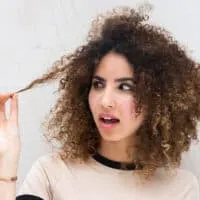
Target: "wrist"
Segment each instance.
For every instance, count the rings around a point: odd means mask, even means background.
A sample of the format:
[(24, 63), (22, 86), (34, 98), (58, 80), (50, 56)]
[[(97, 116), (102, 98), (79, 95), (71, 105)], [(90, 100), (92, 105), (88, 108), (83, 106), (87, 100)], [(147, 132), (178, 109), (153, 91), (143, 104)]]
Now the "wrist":
[(19, 160), (17, 159), (13, 160), (15, 159), (12, 160), (8, 159), (0, 159), (0, 178), (3, 177), (13, 177), (17, 176), (18, 166)]
[(8, 183), (15, 183), (18, 179), (18, 177), (16, 176), (14, 177), (0, 177), (0, 184), (1, 182)]

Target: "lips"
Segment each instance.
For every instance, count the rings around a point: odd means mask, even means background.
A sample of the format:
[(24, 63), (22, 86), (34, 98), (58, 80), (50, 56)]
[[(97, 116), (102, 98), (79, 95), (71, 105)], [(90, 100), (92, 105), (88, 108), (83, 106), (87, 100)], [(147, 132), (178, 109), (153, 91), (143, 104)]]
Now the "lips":
[(99, 116), (99, 120), (103, 123), (108, 124), (113, 124), (121, 122), (120, 121), (116, 116), (109, 114), (100, 114)]

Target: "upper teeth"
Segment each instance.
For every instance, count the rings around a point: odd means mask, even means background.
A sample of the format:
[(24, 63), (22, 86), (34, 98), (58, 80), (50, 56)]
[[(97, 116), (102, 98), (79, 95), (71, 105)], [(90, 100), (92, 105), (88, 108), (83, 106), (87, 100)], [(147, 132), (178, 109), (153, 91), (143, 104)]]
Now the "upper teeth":
[(110, 117), (104, 117), (104, 119), (109, 120), (113, 119)]

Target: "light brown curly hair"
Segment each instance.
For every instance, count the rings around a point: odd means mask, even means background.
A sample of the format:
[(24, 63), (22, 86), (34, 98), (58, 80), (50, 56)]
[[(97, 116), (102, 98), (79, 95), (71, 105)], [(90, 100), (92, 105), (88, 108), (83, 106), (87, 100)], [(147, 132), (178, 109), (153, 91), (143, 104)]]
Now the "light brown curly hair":
[(79, 160), (86, 161), (97, 149), (100, 142), (100, 137), (88, 105), (88, 96), (94, 71), (99, 62), (108, 52), (113, 51), (121, 54), (126, 57), (133, 67), (134, 73), (134, 89), (133, 94), (136, 99), (137, 105), (137, 111), (140, 112), (142, 106), (147, 106), (147, 115), (142, 125), (137, 132), (141, 142), (137, 147), (136, 155), (134, 157), (134, 161), (138, 162), (144, 166), (142, 173), (144, 175), (145, 170), (154, 171), (158, 168), (178, 167), (180, 164), (182, 152), (187, 151), (189, 148), (192, 140), (198, 140), (197, 133), (197, 123), (200, 118), (200, 65), (188, 56), (186, 52), (170, 34), (163, 28), (153, 25), (148, 22), (148, 16), (133, 9), (129, 8), (120, 8), (99, 16), (92, 23), (92, 27), (88, 35), (86, 42), (72, 53), (62, 56), (60, 60), (56, 61), (49, 71), (40, 78), (36, 79), (25, 88), (17, 92), (24, 91), (33, 87), (50, 81), (59, 80), (59, 86), (57, 91), (59, 95), (57, 102), (50, 112), (45, 124), (46, 128), (45, 134), (48, 139), (52, 140), (56, 139), (61, 145), (63, 159), (70, 160)]

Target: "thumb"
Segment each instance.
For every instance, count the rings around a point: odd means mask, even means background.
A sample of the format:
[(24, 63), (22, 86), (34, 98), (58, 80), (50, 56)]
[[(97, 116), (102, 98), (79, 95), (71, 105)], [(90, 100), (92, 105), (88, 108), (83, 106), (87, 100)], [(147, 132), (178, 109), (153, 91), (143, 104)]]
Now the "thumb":
[(10, 116), (10, 120), (14, 122), (18, 122), (18, 98), (17, 94), (14, 94), (11, 99), (11, 103)]

